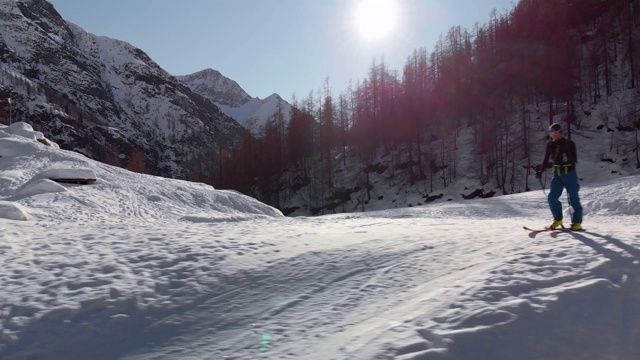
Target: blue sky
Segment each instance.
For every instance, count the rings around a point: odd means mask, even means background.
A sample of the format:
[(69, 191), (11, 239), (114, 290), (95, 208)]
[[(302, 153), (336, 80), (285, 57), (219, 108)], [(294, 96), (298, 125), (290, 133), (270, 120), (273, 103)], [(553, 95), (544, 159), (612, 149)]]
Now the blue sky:
[(106, 1), (70, 0), (49, 0), (64, 18), (92, 33), (126, 41), (143, 50), (162, 67), (173, 75), (185, 75), (207, 68), (213, 68), (235, 81), (252, 96), (264, 98), (276, 92), (289, 101), (294, 93), (300, 99), (321, 88), (327, 76), (334, 94), (346, 90), (350, 79), (354, 82), (364, 79), (374, 59), (384, 58), (391, 68), (401, 71), (407, 58), (415, 48), (426, 47), (430, 53), (441, 34), (445, 35), (450, 27), (459, 25), (472, 30), (474, 23), (486, 24), (494, 7), (501, 14), (515, 7), (515, 0), (388, 0), (396, 3), (398, 20), (392, 31), (386, 37), (371, 39), (362, 34), (355, 25), (354, 15), (358, 0), (110, 0)]

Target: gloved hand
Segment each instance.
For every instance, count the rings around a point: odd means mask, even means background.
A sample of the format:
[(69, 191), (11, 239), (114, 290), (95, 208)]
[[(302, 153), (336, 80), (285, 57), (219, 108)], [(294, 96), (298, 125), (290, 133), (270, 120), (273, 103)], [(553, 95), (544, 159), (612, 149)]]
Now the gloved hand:
[(542, 175), (542, 172), (540, 171), (536, 171), (536, 174), (535, 175), (537, 179), (541, 179)]

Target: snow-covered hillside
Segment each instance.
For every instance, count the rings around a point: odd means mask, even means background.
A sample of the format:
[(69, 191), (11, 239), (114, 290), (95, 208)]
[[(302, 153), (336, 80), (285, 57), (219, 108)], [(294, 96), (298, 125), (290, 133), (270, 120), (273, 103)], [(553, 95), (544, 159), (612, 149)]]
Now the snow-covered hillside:
[[(0, 127), (0, 267), (0, 359), (315, 359), (319, 360), (420, 359), (556, 359), (605, 359), (634, 360), (640, 358), (640, 225), (640, 187), (637, 175), (582, 186), (586, 232), (545, 232), (530, 235), (521, 226), (541, 227), (551, 219), (542, 191), (470, 201), (456, 200), (441, 204), (375, 212), (286, 219), (280, 212), (237, 193), (217, 190), (205, 185), (138, 174), (95, 162), (81, 155), (39, 143), (27, 124)], [(51, 181), (52, 174), (74, 178), (95, 175), (96, 181), (88, 186)]]
[[(477, 128), (469, 126), (462, 128), (457, 132), (455, 158), (455, 178), (444, 180), (439, 173), (425, 181), (410, 181), (408, 171), (396, 165), (398, 157), (408, 162), (409, 149), (403, 148), (389, 151), (381, 146), (371, 160), (373, 166), (365, 167), (358, 155), (347, 156), (345, 162), (334, 161), (333, 185), (337, 188), (349, 191), (343, 198), (336, 199), (329, 194), (322, 197), (314, 196), (322, 183), (314, 182), (289, 193), (282, 192), (280, 206), (288, 216), (306, 216), (319, 214), (382, 210), (423, 205), (432, 202), (441, 203), (458, 200), (479, 190), (485, 195), (502, 196), (503, 190), (496, 186), (495, 178), (489, 178), (486, 183), (481, 183), (478, 169)], [(635, 130), (620, 130), (616, 114), (633, 111), (626, 104), (632, 103), (637, 93), (635, 89), (617, 91), (605, 101), (592, 104), (584, 104), (578, 120), (571, 128), (571, 138), (576, 144), (579, 164), (578, 173), (582, 184), (588, 186), (630, 175), (640, 175), (640, 168), (636, 143), (637, 135)], [(549, 139), (549, 119), (547, 106), (526, 108), (526, 116), (530, 125), (530, 142), (531, 167), (542, 163), (545, 147)], [(551, 172), (545, 174), (542, 187), (535, 177), (535, 172), (527, 169), (527, 158), (517, 157), (508, 163), (513, 164), (513, 178), (509, 172), (510, 186), (505, 186), (507, 193), (516, 193), (550, 188)], [(562, 124), (565, 136), (570, 136), (563, 113), (554, 116), (553, 121)], [(522, 132), (514, 126), (509, 136), (521, 145)], [(429, 145), (435, 150), (442, 146), (441, 141), (436, 141)], [(325, 174), (319, 164), (314, 173)], [(342, 155), (337, 153), (336, 159), (342, 160)], [(369, 189), (365, 186), (367, 182), (372, 185)], [(362, 169), (371, 169), (367, 173)]]
[[(91, 160), (80, 154), (46, 146), (34, 140), (43, 137), (41, 133), (33, 131), (29, 124), (15, 123), (8, 127), (0, 126), (0, 160), (3, 164), (0, 175), (0, 194), (8, 201), (3, 205), (6, 209), (13, 203), (25, 210), (23, 217), (59, 221), (69, 220), (69, 209), (58, 209), (54, 206), (45, 211), (36, 204), (30, 203), (35, 199), (29, 195), (38, 195), (39, 190), (56, 193), (50, 200), (72, 206), (76, 204), (89, 205), (89, 208), (73, 215), (74, 221), (85, 221), (120, 222), (123, 215), (131, 222), (148, 223), (163, 219), (168, 221), (211, 222), (252, 219), (265, 216), (283, 216), (280, 212), (251, 198), (233, 191), (215, 189), (209, 185), (146, 175), (131, 172)], [(73, 178), (88, 171), (95, 174), (96, 184), (87, 187), (79, 186), (66, 187), (49, 179), (51, 173), (63, 174), (59, 178)], [(34, 213), (29, 212), (28, 208), (34, 208)]]

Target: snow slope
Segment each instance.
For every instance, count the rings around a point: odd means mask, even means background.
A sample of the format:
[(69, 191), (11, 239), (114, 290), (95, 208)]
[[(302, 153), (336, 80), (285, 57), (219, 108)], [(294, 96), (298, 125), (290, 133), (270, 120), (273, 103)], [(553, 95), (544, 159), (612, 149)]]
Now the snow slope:
[[(279, 211), (237, 193), (213, 189), (205, 185), (138, 174), (94, 162), (78, 154), (45, 146), (33, 140), (26, 125), (19, 124), (20, 131), (0, 126), (0, 285), (0, 359), (413, 359), (640, 359), (640, 225), (640, 187), (637, 175), (582, 187), (586, 233), (548, 232), (529, 234), (521, 226), (542, 227), (551, 218), (541, 191), (499, 197), (383, 211), (285, 219)], [(94, 185), (61, 184), (47, 179), (53, 174), (85, 177), (88, 171), (98, 178)]]

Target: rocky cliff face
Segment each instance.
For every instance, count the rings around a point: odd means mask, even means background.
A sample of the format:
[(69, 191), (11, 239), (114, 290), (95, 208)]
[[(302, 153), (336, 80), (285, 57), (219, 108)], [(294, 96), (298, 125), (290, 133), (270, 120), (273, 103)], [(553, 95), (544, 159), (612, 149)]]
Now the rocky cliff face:
[[(97, 160), (115, 162), (125, 167), (134, 152), (144, 153), (147, 172), (164, 176), (193, 177), (193, 163), (200, 164), (198, 171), (200, 177), (214, 177), (215, 163), (219, 152), (236, 142), (244, 130), (238, 122), (224, 114), (215, 104), (199, 95), (160, 67), (141, 50), (125, 42), (91, 34), (77, 26), (64, 20), (50, 3), (44, 0), (0, 0), (0, 97), (12, 97), (11, 116), (13, 121), (26, 121), (66, 149), (77, 151)], [(0, 103), (3, 110), (5, 123), (8, 103)]]

